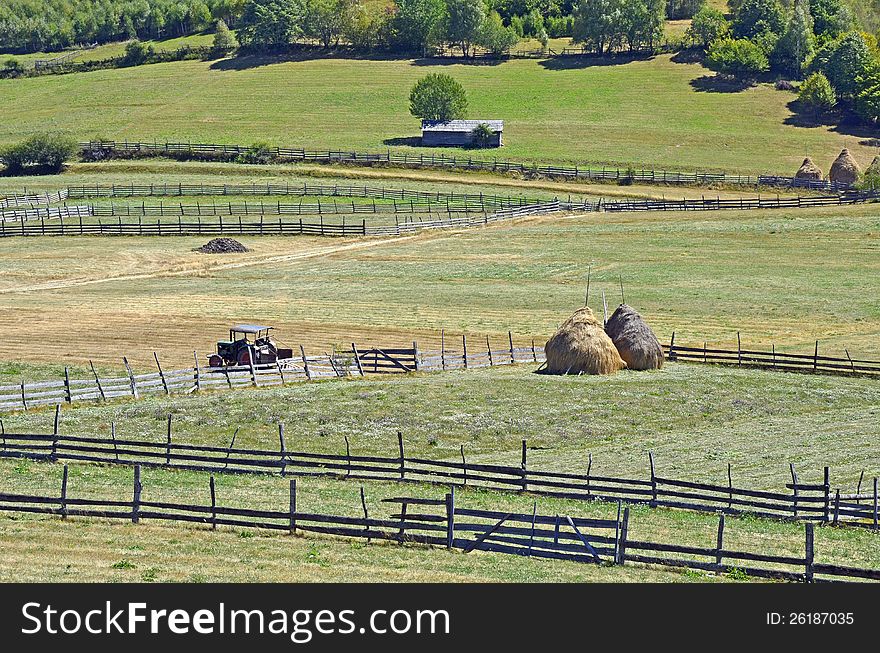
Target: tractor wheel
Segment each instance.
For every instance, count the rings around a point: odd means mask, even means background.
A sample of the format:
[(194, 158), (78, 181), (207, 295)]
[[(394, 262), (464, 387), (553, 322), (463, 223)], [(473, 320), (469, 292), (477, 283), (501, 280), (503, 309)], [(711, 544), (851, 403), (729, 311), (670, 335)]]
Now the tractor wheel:
[(237, 356), (237, 361), (238, 365), (249, 365), (251, 362), (250, 352), (247, 348), (240, 350)]
[(217, 354), (212, 354), (209, 358), (208, 362), (210, 367), (220, 367), (224, 366), (224, 361), (222, 357)]

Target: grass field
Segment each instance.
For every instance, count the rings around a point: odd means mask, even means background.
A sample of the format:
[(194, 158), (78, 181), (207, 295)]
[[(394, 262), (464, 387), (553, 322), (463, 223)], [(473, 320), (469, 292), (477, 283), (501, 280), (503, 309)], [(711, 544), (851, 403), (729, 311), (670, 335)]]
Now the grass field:
[(546, 338), (583, 299), (588, 265), (593, 265), (591, 304), (600, 309), (603, 290), (612, 308), (619, 299), (619, 278), (624, 282), (627, 301), (643, 312), (664, 341), (675, 329), (679, 343), (735, 345), (738, 329), (747, 348), (775, 344), (782, 351), (807, 352), (819, 338), (821, 352), (865, 358), (879, 356), (880, 308), (874, 298), (880, 279), (880, 215), (875, 205), (848, 208), (789, 211), (638, 214), (608, 214), (526, 219), (470, 231), (429, 233), (395, 240), (320, 240), (305, 238), (242, 238), (252, 251), (246, 255), (208, 256), (191, 251), (207, 238), (57, 238), (7, 239), (0, 242), (0, 329), (17, 336), (0, 342), (0, 357), (12, 361), (83, 363), (89, 359), (117, 365), (122, 355), (151, 366), (151, 352), (156, 349), (168, 364), (191, 364), (193, 349), (207, 353), (232, 322), (252, 321), (273, 323), (281, 340), (324, 352), (336, 344), (399, 344), (418, 339), (424, 348), (437, 345), (441, 327), (454, 337), (461, 333)]
[(419, 135), (418, 122), (408, 114), (408, 91), (416, 79), (429, 72), (445, 71), (457, 77), (470, 93), (470, 116), (505, 119), (505, 148), (489, 154), (516, 159), (573, 161), (602, 165), (781, 173), (792, 174), (807, 153), (825, 170), (845, 143), (865, 166), (876, 151), (876, 131), (838, 132), (826, 126), (801, 127), (787, 106), (795, 97), (765, 84), (739, 93), (718, 92), (708, 72), (699, 64), (677, 63), (666, 55), (643, 61), (514, 60), (495, 65), (472, 65), (419, 61), (328, 58), (286, 61), (262, 56), (212, 62), (180, 62), (79, 74), (0, 81), (0, 142), (10, 142), (32, 132), (50, 129), (69, 131), (80, 138), (147, 139), (245, 143), (260, 141), (320, 148), (399, 149), (422, 152), (405, 144)]
[[(267, 532), (221, 527), (216, 534), (203, 527), (151, 522), (136, 525), (74, 518), (64, 523), (55, 518), (3, 514), (0, 518), (0, 542), (5, 550), (0, 565), (0, 581), (96, 581), (161, 582), (260, 581), (537, 582), (661, 582), (724, 581), (731, 577), (640, 566), (606, 567), (554, 561), (540, 561), (489, 553), (464, 554), (414, 545), (403, 546), (309, 535), (292, 538)], [(712, 546), (717, 519), (713, 516), (633, 507), (630, 519), (630, 538), (696, 546)], [(724, 544), (732, 549), (796, 556), (803, 555), (803, 526), (749, 518), (728, 519)], [(880, 541), (870, 533), (859, 529), (817, 529), (817, 560), (848, 565), (875, 567), (880, 563)], [(218, 476), (216, 481), (219, 505), (274, 510), (287, 506), (287, 481), (279, 478)], [(357, 483), (306, 479), (298, 482), (298, 502), (302, 510), (350, 516), (361, 516)], [(207, 476), (203, 474), (149, 471), (143, 476), (144, 500), (205, 504)], [(130, 494), (131, 468), (72, 466), (69, 485), (70, 496), (117, 499)], [(61, 466), (2, 461), (2, 491), (44, 494), (57, 491)], [(470, 490), (457, 493), (458, 504), (472, 508), (526, 512), (533, 507), (529, 497)], [(614, 519), (616, 505), (538, 499), (538, 509), (544, 513)], [(400, 486), (374, 482), (365, 489), (370, 516), (387, 519), (395, 509), (379, 499), (402, 494)], [(409, 485), (406, 495), (437, 498), (440, 489)]]

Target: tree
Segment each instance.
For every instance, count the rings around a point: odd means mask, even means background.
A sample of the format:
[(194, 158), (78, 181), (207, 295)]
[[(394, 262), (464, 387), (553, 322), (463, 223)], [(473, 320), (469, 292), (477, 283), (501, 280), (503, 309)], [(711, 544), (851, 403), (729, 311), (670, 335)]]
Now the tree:
[(468, 57), (472, 52), (473, 44), (477, 42), (486, 16), (483, 0), (446, 0), (447, 17), (446, 32), (446, 40), (457, 45), (461, 48), (463, 56)]
[(799, 101), (806, 107), (811, 109), (818, 114), (825, 112), (833, 108), (837, 102), (837, 97), (828, 79), (824, 74), (817, 72), (809, 76), (801, 85), (798, 96)]
[(621, 35), (625, 39), (630, 53), (645, 47), (653, 49), (654, 43), (662, 37), (665, 7), (665, 0), (622, 0), (622, 11), (618, 23), (618, 29)]
[(856, 79), (867, 72), (873, 61), (873, 56), (862, 34), (858, 32), (850, 32), (842, 37), (823, 46), (816, 54), (811, 64), (811, 69), (824, 73), (840, 99), (852, 99), (857, 89)]
[(708, 49), (713, 42), (728, 35), (730, 27), (730, 23), (726, 19), (722, 12), (712, 7), (705, 6), (692, 18), (692, 23), (687, 33), (688, 37), (693, 41), (701, 45), (704, 49)]
[(746, 39), (731, 39), (727, 38), (716, 41), (710, 47), (706, 61), (707, 66), (712, 70), (742, 80), (751, 80), (760, 73), (769, 69), (769, 62), (762, 49), (754, 43)]
[(826, 40), (833, 39), (852, 29), (853, 25), (852, 15), (848, 8), (838, 0), (810, 0), (810, 10), (814, 20), (814, 31), (816, 36), (822, 37)]
[(319, 40), (325, 49), (337, 44), (342, 33), (344, 18), (348, 10), (349, 0), (307, 0), (306, 9), (302, 30), (305, 35)]
[[(880, 60), (856, 79), (857, 89), (854, 105), (856, 113), (865, 121), (871, 123), (880, 123)], [(880, 181), (880, 168), (875, 171), (878, 183)]]
[(256, 49), (270, 49), (288, 46), (294, 38), (302, 34), (303, 19), (305, 12), (304, 6), (297, 0), (247, 0), (242, 18), (242, 27), (239, 31), (239, 38), (242, 45)]
[(413, 116), (426, 120), (438, 120), (445, 121), (463, 118), (467, 109), (467, 101), (466, 92), (459, 82), (450, 76), (442, 73), (432, 73), (419, 80), (411, 90), (410, 99), (410, 111)]
[(485, 48), (493, 55), (499, 56), (505, 53), (519, 41), (519, 37), (513, 28), (504, 26), (500, 15), (496, 12), (491, 12), (484, 20), (480, 28), (477, 39), (477, 44)]
[(396, 10), (392, 25), (395, 43), (404, 51), (415, 52), (420, 52), (423, 56), (427, 54), (430, 47), (441, 38), (443, 25), (446, 15), (446, 5), (445, 0), (395, 0)]
[(145, 44), (136, 39), (129, 42), (126, 46), (123, 60), (126, 65), (132, 66), (144, 64), (154, 56), (155, 52), (153, 46)]
[(224, 20), (218, 19), (216, 25), (215, 33), (213, 39), (213, 50), (218, 54), (225, 55), (233, 51), (239, 46), (235, 36), (228, 27)]
[(574, 10), (573, 41), (595, 50), (597, 54), (602, 55), (607, 54), (620, 39), (620, 28), (621, 18), (624, 10), (622, 0), (580, 0)]
[(701, 9), (706, 7), (705, 0), (669, 0), (666, 2), (665, 15), (669, 20), (680, 20), (693, 18)]
[(776, 44), (772, 56), (774, 65), (783, 71), (796, 77), (801, 77), (806, 63), (812, 56), (815, 50), (815, 37), (813, 31), (813, 22), (807, 0), (797, 0), (785, 31)]
[(783, 10), (778, 0), (744, 0), (734, 14), (733, 27), (733, 33), (736, 39), (752, 39), (766, 32), (778, 35), (784, 31), (785, 25), (785, 19)]

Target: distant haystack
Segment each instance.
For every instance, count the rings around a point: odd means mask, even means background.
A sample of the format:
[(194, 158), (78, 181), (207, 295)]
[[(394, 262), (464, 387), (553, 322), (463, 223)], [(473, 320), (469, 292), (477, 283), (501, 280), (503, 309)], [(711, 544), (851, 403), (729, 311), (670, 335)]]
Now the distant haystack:
[(655, 334), (637, 311), (625, 304), (621, 304), (606, 323), (605, 330), (629, 369), (640, 370), (657, 369), (662, 367), (664, 359), (663, 350)]
[(612, 341), (605, 332), (601, 323), (594, 315), (590, 308), (586, 307), (578, 310), (567, 320), (547, 342), (545, 346), (547, 372), (553, 374), (611, 374), (626, 367), (626, 363), (620, 356)]
[(832, 165), (830, 170), (829, 177), (830, 181), (850, 185), (854, 184), (858, 181), (861, 174), (861, 170), (857, 162), (846, 147), (844, 148)]
[(821, 169), (813, 162), (811, 158), (807, 157), (804, 160), (801, 166), (795, 175), (795, 179), (811, 181), (821, 181), (824, 175)]

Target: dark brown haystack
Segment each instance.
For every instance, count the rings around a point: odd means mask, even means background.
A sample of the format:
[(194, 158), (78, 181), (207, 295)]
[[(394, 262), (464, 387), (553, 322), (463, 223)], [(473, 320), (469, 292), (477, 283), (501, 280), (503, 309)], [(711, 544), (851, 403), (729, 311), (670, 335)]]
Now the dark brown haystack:
[(664, 356), (662, 348), (654, 333), (638, 312), (626, 304), (621, 304), (606, 323), (605, 330), (629, 369), (638, 370), (658, 369), (663, 366)]
[(193, 250), (202, 253), (216, 254), (233, 253), (240, 253), (249, 252), (248, 248), (236, 240), (231, 238), (222, 237), (220, 238), (214, 238), (204, 245)]
[(603, 329), (602, 324), (586, 306), (578, 310), (567, 320), (547, 342), (545, 346), (547, 373), (554, 374), (610, 374), (625, 368), (626, 364)]
[(830, 170), (829, 177), (830, 181), (850, 185), (854, 184), (859, 180), (861, 173), (861, 169), (855, 159), (850, 153), (848, 149), (844, 148), (832, 165)]
[(795, 179), (814, 181), (821, 181), (824, 175), (821, 169), (813, 162), (811, 158), (807, 157), (804, 160), (801, 166), (795, 175)]

